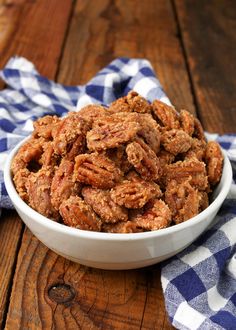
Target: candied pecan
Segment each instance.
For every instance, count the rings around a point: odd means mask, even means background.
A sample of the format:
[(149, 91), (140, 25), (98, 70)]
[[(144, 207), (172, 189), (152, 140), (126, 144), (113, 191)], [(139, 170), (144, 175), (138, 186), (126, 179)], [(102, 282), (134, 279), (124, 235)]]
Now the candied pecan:
[(29, 201), (29, 205), (38, 212), (43, 215), (51, 219), (58, 220), (59, 218), (59, 214), (56, 209), (52, 206), (51, 202), (51, 198), (50, 194), (53, 175), (53, 169), (49, 166), (45, 166), (40, 169), (37, 173), (31, 173), (28, 177), (26, 184), (26, 187)]
[(193, 158), (188, 160), (181, 161), (171, 164), (165, 166), (165, 179), (167, 183), (170, 181), (175, 180), (179, 183), (185, 181), (189, 179), (191, 185), (199, 189), (200, 190), (204, 190), (206, 189), (208, 185), (208, 181), (206, 172), (205, 163), (197, 160), (198, 159)]
[(142, 128), (138, 131), (138, 135), (142, 137), (144, 140), (155, 153), (159, 152), (160, 146), (160, 140), (161, 138), (159, 126), (150, 114), (139, 114), (138, 118), (137, 119), (141, 127)]
[(109, 111), (109, 112), (113, 113), (120, 112), (131, 112), (146, 113), (150, 113), (151, 111), (151, 107), (149, 103), (141, 96), (136, 92), (134, 91), (130, 91), (127, 95), (127, 96), (120, 98), (110, 104)]
[(90, 128), (92, 127), (93, 122), (99, 118), (109, 115), (107, 109), (102, 106), (92, 104), (94, 105), (88, 105), (83, 108), (78, 112), (78, 116), (83, 119), (88, 123)]
[(144, 230), (157, 230), (168, 227), (170, 225), (171, 221), (171, 212), (167, 204), (162, 200), (160, 200), (156, 199), (151, 202), (143, 214), (137, 216), (133, 221), (135, 223), (138, 228), (142, 228)]
[(102, 231), (104, 232), (113, 233), (121, 233), (123, 234), (128, 233), (132, 233), (143, 232), (144, 230), (140, 228), (137, 227), (136, 223), (132, 221), (128, 221), (124, 222), (121, 221), (114, 224), (109, 223), (104, 223), (102, 227)]
[(195, 158), (199, 160), (200, 161), (202, 161), (204, 158), (205, 157), (206, 143), (204, 140), (200, 140), (196, 138), (192, 138), (192, 144), (190, 149), (184, 154), (184, 158), (186, 159), (190, 159)]
[(165, 150), (160, 150), (158, 154), (157, 155), (158, 158), (160, 162), (161, 168), (164, 168), (165, 165), (170, 164), (175, 161), (175, 156), (171, 153)]
[(119, 205), (124, 206), (128, 208), (141, 208), (151, 199), (161, 196), (161, 191), (158, 185), (153, 182), (149, 182), (141, 179), (136, 179), (132, 181), (125, 180), (114, 187), (111, 191), (111, 198)]
[(206, 148), (205, 158), (207, 166), (207, 171), (208, 177), (210, 184), (214, 185), (218, 183), (220, 180), (222, 174), (223, 160), (223, 156), (220, 147), (218, 143), (214, 141), (211, 141), (207, 143)]
[(42, 146), (44, 152), (39, 160), (39, 164), (43, 166), (56, 166), (60, 161), (61, 157), (57, 154), (55, 153), (53, 145), (53, 142), (49, 141), (50, 142), (45, 142)]
[(189, 150), (192, 144), (192, 138), (185, 132), (182, 130), (172, 129), (170, 130), (165, 132), (161, 137), (161, 142), (165, 149), (169, 152), (175, 155), (186, 152)]
[(30, 171), (26, 168), (22, 168), (24, 169), (21, 169), (17, 172), (16, 173), (13, 178), (14, 183), (17, 191), (20, 197), (26, 202), (28, 202), (28, 195), (26, 187), (26, 183), (28, 178), (30, 174)]
[(69, 160), (63, 159), (61, 163), (57, 169), (56, 170), (54, 176), (52, 180), (51, 189), (51, 202), (53, 206), (56, 210), (59, 210), (60, 204), (71, 196), (79, 194), (81, 190), (81, 185), (77, 182), (73, 182), (72, 177), (73, 176), (74, 164), (73, 162)]
[(129, 171), (132, 167), (127, 158), (127, 155), (125, 150), (126, 148), (125, 146), (121, 146), (121, 147), (110, 149), (107, 150), (107, 156), (115, 163), (118, 168), (120, 168), (123, 173), (125, 173)]
[(39, 137), (41, 137), (47, 140), (51, 140), (52, 138), (52, 131), (55, 127), (60, 121), (60, 120), (57, 116), (53, 116), (47, 115), (41, 118), (40, 118), (33, 123), (34, 129), (32, 136), (36, 138)]
[(59, 210), (65, 224), (71, 227), (73, 227), (84, 230), (99, 231), (101, 230), (101, 220), (92, 209), (92, 208), (83, 201), (80, 197), (76, 196), (71, 196), (70, 198), (62, 202), (62, 203)]
[(194, 132), (195, 123), (194, 121), (194, 117), (190, 112), (185, 110), (181, 110), (180, 113), (180, 117), (179, 117), (181, 129), (187, 133), (188, 135), (192, 136)]
[(129, 162), (134, 166), (137, 171), (144, 179), (149, 180), (155, 180), (159, 178), (160, 174), (160, 164), (159, 160), (154, 152), (142, 139), (138, 138), (133, 142), (132, 142), (126, 147), (126, 151), (128, 158)]
[(199, 212), (203, 211), (205, 209), (209, 206), (209, 200), (208, 195), (206, 191), (200, 191), (198, 192), (199, 198)]
[(53, 139), (53, 146), (56, 154), (63, 156), (67, 155), (68, 158), (73, 159), (75, 156), (84, 152), (86, 143), (86, 134), (88, 130), (88, 125), (85, 120), (79, 117), (79, 114), (75, 112), (70, 112), (67, 117), (63, 118), (60, 122), (52, 132)]
[(75, 158), (75, 163), (73, 180), (81, 182), (92, 186), (98, 188), (105, 189), (112, 188), (122, 177), (122, 173), (118, 167), (116, 167), (115, 163), (109, 159), (109, 158), (102, 154), (93, 153), (91, 154), (84, 154), (80, 155)]
[(114, 118), (116, 117), (110, 115), (109, 120), (105, 118), (97, 120), (94, 124), (92, 129), (87, 134), (87, 144), (89, 149), (94, 151), (98, 151), (105, 150), (111, 148), (115, 148), (133, 139), (140, 128), (139, 124), (135, 122), (122, 120), (122, 121), (118, 118)]
[(193, 137), (195, 137), (200, 140), (206, 141), (206, 138), (205, 137), (203, 128), (200, 122), (197, 118), (194, 118), (194, 130)]
[(169, 207), (172, 213), (173, 221), (177, 224), (187, 220), (193, 217), (198, 214), (200, 203), (200, 197), (197, 190), (193, 188), (190, 184), (188, 180), (184, 181), (180, 183), (175, 180), (171, 180), (168, 184), (166, 188), (165, 195), (165, 201)]
[(114, 223), (118, 221), (127, 221), (128, 219), (128, 212), (126, 208), (118, 205), (112, 200), (110, 191), (108, 190), (103, 190), (95, 188), (89, 187), (84, 187), (82, 191), (82, 194), (86, 203), (91, 206), (96, 213), (100, 216), (102, 221), (105, 222), (110, 223)]
[(31, 138), (21, 147), (16, 155), (13, 160), (11, 166), (11, 170), (14, 176), (20, 169), (28, 168), (31, 171), (37, 170), (41, 167), (38, 163), (38, 161), (43, 153), (42, 142), (40, 139), (37, 139)]
[(168, 105), (158, 100), (154, 100), (152, 104), (152, 110), (154, 115), (154, 119), (155, 117), (159, 123), (167, 129), (176, 129), (180, 128), (179, 118), (179, 114), (177, 112), (174, 108), (174, 107)]

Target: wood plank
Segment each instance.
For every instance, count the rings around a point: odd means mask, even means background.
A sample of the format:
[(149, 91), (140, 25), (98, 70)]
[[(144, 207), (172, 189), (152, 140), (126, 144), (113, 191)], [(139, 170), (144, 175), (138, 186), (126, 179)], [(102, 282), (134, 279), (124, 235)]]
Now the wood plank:
[(228, 0), (224, 1), (212, 0), (213, 1), (200, 0), (196, 1), (192, 0), (176, 0), (175, 2), (182, 33), (183, 40), (187, 55), (195, 93), (197, 101), (200, 118), (204, 125), (204, 128), (212, 132), (218, 132), (222, 133), (231, 132), (236, 132), (236, 117), (235, 113), (236, 109), (236, 80), (235, 76), (236, 68), (236, 50), (235, 46), (236, 42), (236, 6), (235, 1)]
[(22, 223), (21, 221), (14, 211), (10, 211), (4, 210), (0, 222), (0, 277), (0, 328), (2, 328), (2, 325), (6, 316), (6, 307), (9, 297), (11, 290), (10, 286), (15, 269), (15, 267), (20, 240), (22, 232)]
[(178, 109), (186, 108), (194, 114), (194, 106), (184, 59), (178, 37), (178, 31), (175, 21), (170, 2), (162, 0), (161, 1), (149, 0), (148, 3), (144, 1), (140, 1), (137, 7), (137, 2), (120, 0), (111, 2), (107, 0), (93, 1), (85, 0), (78, 0), (67, 40), (64, 54), (58, 80), (64, 83), (73, 85), (86, 83), (95, 73), (114, 59), (118, 57), (145, 58), (151, 62), (167, 94), (172, 102)]
[(61, 54), (61, 49), (64, 39), (65, 34), (72, 5), (72, 1), (56, 0), (38, 0), (34, 1), (20, 0), (12, 0), (10, 1), (5, 1), (0, 6), (0, 68), (2, 68), (11, 56), (17, 55), (25, 57), (34, 63), (41, 74), (51, 78), (55, 76), (59, 59)]
[[(58, 63), (70, 12), (72, 6), (72, 2), (58, 1), (54, 0), (49, 2), (44, 0), (31, 2), (22, 0), (13, 0), (11, 1), (1, 1), (0, 6), (0, 65), (1, 69), (10, 56), (17, 54), (24, 56), (30, 60), (32, 60), (42, 73), (52, 78), (56, 73)], [(0, 248), (1, 252), (0, 259), (0, 277), (1, 281), (0, 292), (0, 329), (4, 323), (7, 310), (12, 278), (15, 270), (15, 263), (20, 241), (21, 241), (23, 224), (19, 219), (15, 212), (5, 211), (1, 217), (0, 226)]]
[[(105, 271), (88, 268), (65, 260), (49, 250), (44, 246), (27, 230), (24, 234), (18, 260), (7, 321), (5, 329), (20, 329), (24, 328), (37, 329), (59, 328), (108, 329), (114, 328), (137, 329), (173, 329), (169, 324), (165, 311), (160, 281), (160, 269), (158, 265), (146, 269), (120, 272)], [(137, 7), (135, 2), (131, 1), (127, 2), (117, 1), (113, 3), (103, 0), (94, 2), (86, 1), (77, 1), (67, 41), (58, 76), (60, 82), (72, 85), (85, 82), (112, 59), (118, 56), (147, 57), (153, 64), (169, 96), (178, 107), (187, 106), (194, 113), (194, 107), (182, 52), (178, 38), (178, 31), (174, 21), (174, 17), (170, 3), (165, 1), (142, 3)]]

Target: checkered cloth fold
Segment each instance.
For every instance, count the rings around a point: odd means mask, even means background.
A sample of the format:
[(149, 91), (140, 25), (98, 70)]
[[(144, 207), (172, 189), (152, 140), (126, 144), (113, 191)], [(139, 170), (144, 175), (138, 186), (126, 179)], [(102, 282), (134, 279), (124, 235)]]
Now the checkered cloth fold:
[[(135, 90), (150, 101), (157, 98), (169, 104), (169, 102), (148, 60), (120, 58), (115, 60), (99, 72), (86, 85), (71, 87), (60, 85), (41, 76), (36, 70), (32, 63), (21, 57), (15, 57), (10, 59), (6, 66), (0, 73), (1, 77), (9, 87), (0, 92), (0, 208), (13, 208), (6, 191), (3, 180), (3, 169), (6, 158), (12, 148), (32, 131), (32, 121), (47, 114), (63, 116), (69, 111), (79, 109), (90, 103), (100, 103), (107, 105), (119, 97), (127, 94), (131, 89)], [(232, 183), (231, 198), (226, 200), (218, 215), (216, 225), (203, 234), (196, 242), (163, 265), (161, 277), (167, 310), (172, 324), (180, 329), (236, 329), (236, 260), (235, 256), (236, 230), (236, 192), (235, 185)], [(235, 182), (236, 178), (236, 134), (220, 136), (216, 135), (210, 135), (211, 139), (217, 139), (232, 161)]]

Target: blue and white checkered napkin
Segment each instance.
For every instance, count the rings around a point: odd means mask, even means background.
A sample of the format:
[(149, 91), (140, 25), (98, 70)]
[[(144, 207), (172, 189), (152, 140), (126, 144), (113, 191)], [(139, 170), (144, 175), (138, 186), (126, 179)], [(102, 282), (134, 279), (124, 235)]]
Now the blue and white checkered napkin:
[[(32, 131), (32, 121), (47, 114), (56, 114), (61, 116), (72, 110), (78, 109), (90, 103), (101, 103), (107, 105), (117, 98), (127, 94), (131, 89), (135, 90), (150, 101), (160, 99), (165, 102), (170, 103), (158, 81), (149, 62), (142, 59), (130, 59), (120, 58), (113, 61), (84, 86), (68, 87), (53, 82), (39, 75), (32, 63), (23, 58), (15, 57), (8, 62), (6, 66), (0, 73), (8, 88), (0, 92), (0, 208), (11, 208), (12, 204), (6, 192), (3, 181), (3, 167), (8, 153), (15, 145)], [(168, 261), (162, 269), (162, 284), (168, 313), (173, 325), (180, 329), (236, 329), (236, 258), (234, 258), (236, 239), (236, 205), (234, 198), (236, 198), (236, 188), (232, 186), (232, 198), (226, 201), (217, 216), (218, 220), (217, 224), (205, 233), (193, 244), (183, 252)], [(220, 137), (215, 135), (210, 138), (217, 138), (222, 147), (226, 150), (232, 162), (234, 169), (234, 179), (236, 179), (236, 135), (226, 135)]]

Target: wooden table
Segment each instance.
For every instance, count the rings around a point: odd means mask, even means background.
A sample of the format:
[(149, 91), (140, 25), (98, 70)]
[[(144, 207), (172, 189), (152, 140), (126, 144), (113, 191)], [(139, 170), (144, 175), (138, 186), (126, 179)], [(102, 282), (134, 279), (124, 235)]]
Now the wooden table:
[[(213, 132), (235, 132), (236, 122), (236, 78), (235, 48), (236, 40), (236, 9), (234, 1), (200, 0), (128, 0), (87, 0), (0, 0), (0, 67), (2, 68), (11, 55), (21, 55), (33, 61), (42, 74), (61, 83), (73, 85), (86, 83), (96, 72), (115, 58), (121, 56), (144, 58), (150, 60), (167, 94), (177, 108), (186, 108), (199, 116), (206, 130)], [(0, 325), (10, 330), (23, 329), (162, 329), (172, 329), (166, 314), (160, 280), (160, 264), (145, 269), (129, 271), (105, 271), (88, 268), (71, 262), (50, 251), (35, 238), (24, 226), (20, 219), (14, 211), (4, 211), (0, 223)]]

